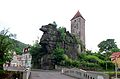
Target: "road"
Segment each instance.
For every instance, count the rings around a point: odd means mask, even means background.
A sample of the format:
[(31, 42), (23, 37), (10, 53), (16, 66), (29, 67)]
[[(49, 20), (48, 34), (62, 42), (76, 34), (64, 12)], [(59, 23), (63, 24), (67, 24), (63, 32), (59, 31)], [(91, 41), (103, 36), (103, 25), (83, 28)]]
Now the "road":
[(31, 71), (31, 74), (30, 79), (76, 79), (65, 75), (64, 75), (57, 71)]

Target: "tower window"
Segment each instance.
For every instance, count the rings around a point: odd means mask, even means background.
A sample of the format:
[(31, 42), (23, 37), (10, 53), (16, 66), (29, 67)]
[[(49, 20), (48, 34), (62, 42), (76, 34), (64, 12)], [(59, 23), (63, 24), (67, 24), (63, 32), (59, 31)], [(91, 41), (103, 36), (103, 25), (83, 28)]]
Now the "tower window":
[(79, 32), (79, 38), (80, 36), (80, 30)]
[(78, 20), (80, 23), (80, 18)]
[(74, 20), (74, 24), (76, 21), (77, 20)]
[(76, 28), (76, 26), (73, 27)]
[(73, 31), (72, 29), (73, 33), (75, 33), (74, 28)]
[(76, 27), (78, 30), (78, 24), (77, 22)]

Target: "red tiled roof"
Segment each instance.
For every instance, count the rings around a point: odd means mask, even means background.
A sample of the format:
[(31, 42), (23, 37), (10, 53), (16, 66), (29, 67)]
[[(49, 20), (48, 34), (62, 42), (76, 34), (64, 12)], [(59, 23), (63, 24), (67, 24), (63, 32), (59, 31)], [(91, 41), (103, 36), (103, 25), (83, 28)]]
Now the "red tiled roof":
[(112, 61), (116, 59), (114, 58), (119, 58), (120, 56), (120, 52), (113, 52), (111, 56), (110, 57)]
[(76, 19), (74, 18), (80, 17), (84, 19), (85, 20), (82, 16), (79, 11), (78, 11), (71, 20)]

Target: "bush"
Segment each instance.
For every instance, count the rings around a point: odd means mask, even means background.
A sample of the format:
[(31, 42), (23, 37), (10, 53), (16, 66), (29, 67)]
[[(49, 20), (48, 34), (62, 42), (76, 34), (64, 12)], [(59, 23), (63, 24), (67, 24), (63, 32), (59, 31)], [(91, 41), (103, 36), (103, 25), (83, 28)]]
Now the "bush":
[(100, 59), (96, 56), (91, 55), (87, 55), (86, 57), (86, 61), (93, 63), (98, 63), (98, 64), (103, 62), (104, 61)]
[(73, 66), (72, 65), (72, 59), (68, 58), (70, 59), (65, 60), (64, 66), (69, 67)]
[(102, 67), (99, 65), (95, 63), (93, 63), (82, 61), (84, 62), (80, 62), (80, 68), (86, 70), (95, 71), (96, 70), (100, 70), (98, 71), (102, 70)]
[(80, 67), (80, 62), (76, 60), (75, 59), (72, 63), (73, 68), (74, 67), (78, 67), (76, 68)]
[(56, 47), (56, 48), (53, 52), (52, 54), (54, 62), (54, 64), (59, 65), (60, 65), (60, 64), (64, 59), (64, 49), (60, 48), (61, 47)]
[(106, 67), (106, 62), (107, 64), (107, 69), (110, 70), (114, 70), (114, 64), (110, 61), (105, 62), (107, 61), (102, 62), (104, 63), (100, 63), (100, 65), (105, 71)]
[(19, 78), (17, 79), (22, 79), (23, 75), (23, 73), (22, 72), (14, 71), (5, 71), (1, 73), (0, 74), (0, 79), (14, 79)]

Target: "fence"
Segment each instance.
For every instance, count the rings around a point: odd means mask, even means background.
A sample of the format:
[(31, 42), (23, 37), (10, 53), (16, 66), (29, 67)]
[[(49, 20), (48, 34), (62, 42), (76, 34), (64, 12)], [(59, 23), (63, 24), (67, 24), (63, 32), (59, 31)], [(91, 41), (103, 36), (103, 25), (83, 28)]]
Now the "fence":
[(69, 69), (63, 68), (62, 71), (63, 74), (70, 76), (75, 77), (79, 79), (109, 79), (109, 75), (106, 74), (101, 72), (87, 71), (81, 69), (77, 69), (75, 68)]

